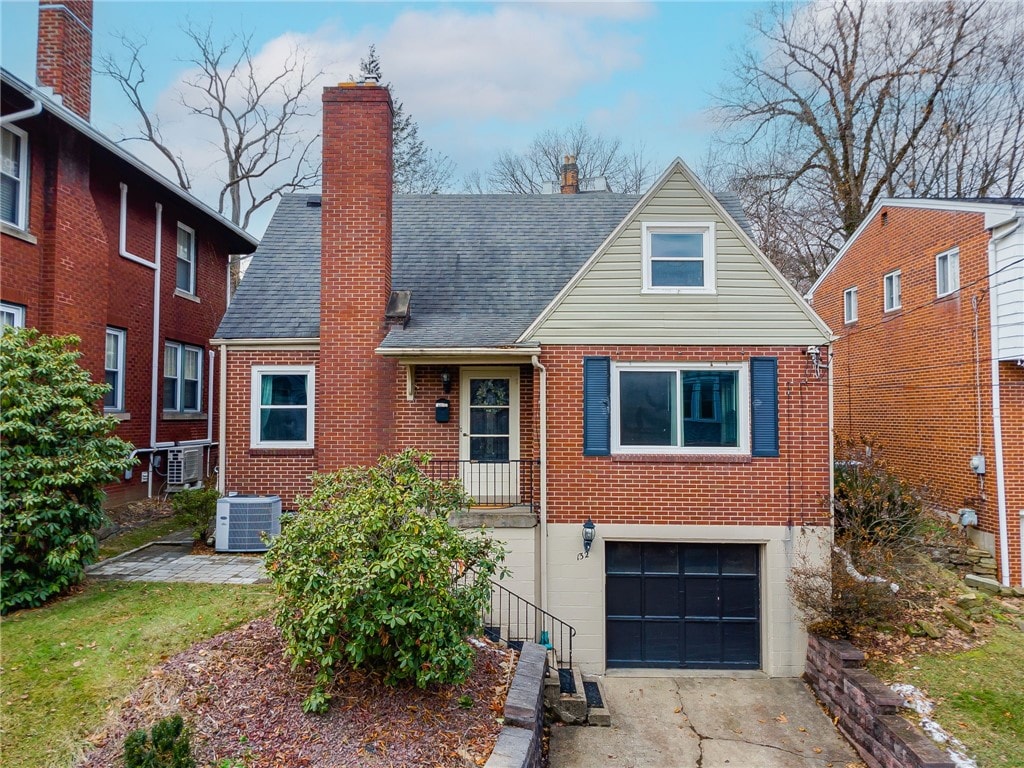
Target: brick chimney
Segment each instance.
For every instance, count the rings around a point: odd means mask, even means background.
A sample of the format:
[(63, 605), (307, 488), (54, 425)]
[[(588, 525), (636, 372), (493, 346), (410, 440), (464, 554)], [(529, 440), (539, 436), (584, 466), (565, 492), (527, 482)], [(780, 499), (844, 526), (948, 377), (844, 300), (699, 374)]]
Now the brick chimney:
[(323, 151), (320, 337), (320, 353), (316, 384), (317, 468), (326, 472), (343, 466), (372, 465), (389, 446), (393, 410), (389, 395), (395, 388), (396, 365), (374, 353), (388, 331), (385, 314), (391, 292), (392, 231), (392, 141), (393, 107), (389, 91), (371, 79), (364, 83), (348, 83), (323, 89)]
[(40, 0), (37, 54), (37, 78), (39, 85), (51, 88), (62, 97), (63, 105), (89, 122), (91, 107), (93, 0)]
[(578, 167), (576, 161), (576, 157), (572, 155), (565, 155), (564, 162), (562, 166), (561, 185), (561, 194), (579, 194), (579, 184)]

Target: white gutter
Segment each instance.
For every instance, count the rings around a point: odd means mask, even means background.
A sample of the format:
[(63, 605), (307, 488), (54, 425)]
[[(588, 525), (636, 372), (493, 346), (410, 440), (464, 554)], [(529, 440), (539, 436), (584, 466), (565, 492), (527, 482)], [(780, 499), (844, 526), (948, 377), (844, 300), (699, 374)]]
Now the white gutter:
[(537, 355), (531, 357), (532, 366), (540, 371), (539, 407), (540, 411), (539, 439), (540, 447), (540, 551), (540, 606), (542, 610), (547, 611), (548, 605), (548, 573), (547, 550), (548, 546), (547, 517), (547, 425), (546, 421), (547, 387), (547, 371)]
[(215, 350), (211, 349), (208, 352), (209, 359), (208, 372), (208, 405), (207, 428), (207, 435), (206, 440), (212, 443), (213, 433), (213, 402), (214, 404), (213, 392), (214, 376)]
[(474, 347), (430, 348), (417, 347), (403, 348), (384, 348), (378, 347), (374, 352), (384, 357), (442, 357), (449, 358), (453, 356), (523, 357), (535, 357), (541, 353), (540, 347)]
[(220, 367), (219, 412), (219, 432), (218, 439), (220, 447), (219, 458), (219, 470), (217, 480), (217, 489), (221, 495), (225, 495), (227, 450), (226, 449), (226, 406), (227, 362), (227, 347), (221, 344)]
[[(998, 329), (998, 321), (995, 304), (992, 300), (993, 294), (990, 286), (990, 358), (992, 389), (992, 413), (996, 476), (998, 520), (999, 524), (1001, 584), (1006, 587), (1010, 586), (1010, 567), (1008, 545), (1007, 501), (1005, 483), (1000, 392), (1000, 386), (997, 333)], [(1017, 214), (1015, 224), (1007, 231), (997, 236), (991, 236), (988, 247), (988, 275), (994, 275), (996, 270), (996, 242), (1013, 234), (1021, 227), (1021, 214)], [(1022, 585), (1024, 585), (1024, 572), (1022, 572)]]
[(4, 125), (39, 115), (42, 111), (43, 107), (42, 102), (38, 100), (33, 100), (33, 106), (28, 109), (4, 115), (0, 119), (0, 124)]

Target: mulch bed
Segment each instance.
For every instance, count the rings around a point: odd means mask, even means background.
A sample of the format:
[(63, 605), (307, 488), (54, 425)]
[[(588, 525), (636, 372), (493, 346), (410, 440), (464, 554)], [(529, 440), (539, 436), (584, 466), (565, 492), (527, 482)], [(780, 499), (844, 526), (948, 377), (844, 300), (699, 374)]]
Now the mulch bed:
[[(243, 761), (246, 768), (281, 768), (362, 766), (373, 768), (408, 766), (468, 766), (485, 764), (501, 728), (499, 720), (516, 661), (515, 652), (475, 638), (476, 664), (470, 679), (461, 686), (425, 691), (410, 687), (387, 688), (377, 673), (346, 669), (335, 683), (331, 708), (326, 716), (305, 715), (300, 706), (312, 685), (312, 676), (306, 670), (293, 670), (284, 658), (280, 631), (264, 618), (196, 645), (161, 664), (124, 703), (112, 720), (89, 740), (96, 746), (78, 763), (79, 768), (97, 768), (121, 765), (123, 740), (129, 732), (170, 714), (181, 713), (193, 734), (192, 745), (199, 765), (217, 766), (228, 757)], [(473, 700), (470, 708), (460, 706), (466, 696)]]

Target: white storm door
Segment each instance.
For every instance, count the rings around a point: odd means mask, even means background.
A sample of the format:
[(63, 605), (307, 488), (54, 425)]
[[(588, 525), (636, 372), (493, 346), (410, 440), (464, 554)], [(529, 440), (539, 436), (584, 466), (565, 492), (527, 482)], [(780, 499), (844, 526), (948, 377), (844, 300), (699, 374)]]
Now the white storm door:
[(508, 505), (518, 503), (519, 487), (519, 369), (515, 367), (499, 368), (465, 368), (461, 368), (460, 396), (460, 457), (461, 476), (467, 491), (479, 505)]

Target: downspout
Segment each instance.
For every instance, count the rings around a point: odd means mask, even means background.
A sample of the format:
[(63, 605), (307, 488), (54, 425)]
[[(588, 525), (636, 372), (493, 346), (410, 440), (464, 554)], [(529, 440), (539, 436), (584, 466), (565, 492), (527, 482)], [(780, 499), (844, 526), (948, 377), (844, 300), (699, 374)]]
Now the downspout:
[(220, 359), (220, 386), (218, 394), (219, 400), (219, 453), (217, 487), (219, 493), (225, 496), (227, 455), (226, 442), (226, 394), (227, 372), (227, 347), (222, 343)]
[(533, 367), (540, 371), (540, 389), (539, 402), (540, 416), (539, 437), (540, 459), (540, 584), (540, 608), (546, 612), (548, 608), (548, 599), (547, 578), (548, 574), (547, 551), (548, 547), (547, 536), (547, 436), (546, 411), (547, 395), (546, 391), (547, 383), (547, 372), (538, 355), (532, 355), (531, 360)]
[[(1004, 460), (1002, 446), (1002, 432), (997, 332), (998, 318), (996, 317), (995, 304), (991, 299), (991, 284), (990, 287), (990, 358), (992, 385), (992, 411), (997, 498), (1000, 544), (1000, 558), (1001, 582), (1004, 587), (1010, 586), (1010, 567), (1008, 545), (1007, 503), (1004, 470)], [(996, 242), (1004, 239), (1017, 232), (1021, 225), (1021, 217), (1018, 213), (1016, 222), (1012, 228), (998, 236), (991, 236), (988, 247), (988, 270), (990, 277), (996, 273)], [(1022, 573), (1022, 584), (1024, 584), (1024, 573)]]
[(209, 363), (208, 368), (208, 399), (207, 432), (206, 439), (208, 446), (206, 450), (207, 459), (206, 476), (209, 477), (209, 471), (210, 457), (212, 456), (213, 428), (213, 413), (214, 397), (213, 393), (214, 375), (214, 369), (216, 354), (215, 349), (210, 349), (208, 352)]
[(0, 125), (4, 125), (39, 115), (42, 111), (42, 102), (34, 99), (32, 107), (24, 110), (4, 115), (0, 118)]

